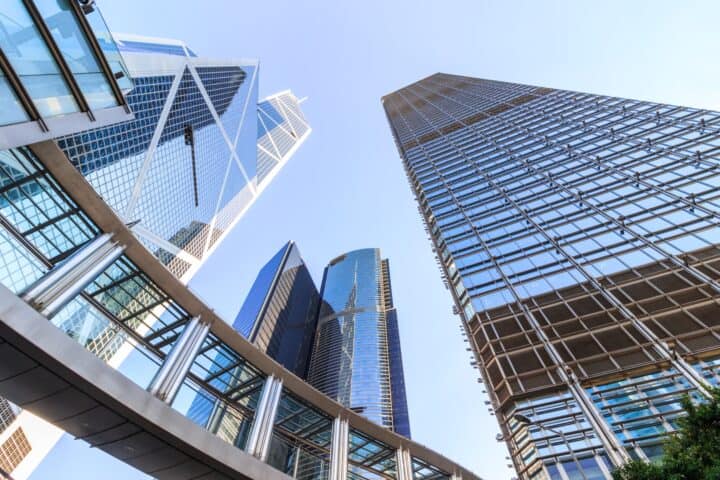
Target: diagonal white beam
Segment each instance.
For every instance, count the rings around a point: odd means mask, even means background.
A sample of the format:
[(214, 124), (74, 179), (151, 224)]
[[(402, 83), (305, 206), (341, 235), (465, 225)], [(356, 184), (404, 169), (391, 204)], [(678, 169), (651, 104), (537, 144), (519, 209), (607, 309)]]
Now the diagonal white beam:
[(179, 88), (185, 69), (185, 64), (183, 64), (173, 81), (166, 100), (160, 115), (159, 119), (139, 173), (136, 180), (131, 197), (126, 207), (124, 214), (125, 218), (130, 218), (135, 208), (140, 195), (142, 191), (142, 188), (156, 149), (160, 139)]

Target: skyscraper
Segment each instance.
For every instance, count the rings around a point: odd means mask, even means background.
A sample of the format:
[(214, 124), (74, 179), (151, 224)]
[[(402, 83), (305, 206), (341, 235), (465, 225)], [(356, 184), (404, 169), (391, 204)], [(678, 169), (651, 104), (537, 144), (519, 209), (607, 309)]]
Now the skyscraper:
[(103, 128), (86, 131), (60, 138), (57, 143), (103, 198), (121, 217), (134, 224), (133, 230), (149, 249), (155, 253), (176, 276), (187, 282), (311, 132), (300, 109), (298, 99), (288, 90), (258, 102), (258, 60), (211, 60), (200, 57), (181, 41), (126, 35), (116, 36), (118, 47), (135, 85), (127, 96), (127, 101), (135, 116), (134, 120)]
[(396, 313), (392, 298), (388, 262), (381, 258), (379, 249), (363, 249), (349, 252), (330, 261), (324, 272), (317, 329), (308, 378), (312, 385), (341, 403), (381, 425), (405, 436), (410, 436)]
[[(98, 232), (50, 176), (43, 162), (69, 163), (77, 169), (153, 254), (178, 278), (187, 282), (311, 132), (299, 106), (299, 101), (289, 90), (258, 101), (258, 62), (254, 60), (213, 60), (201, 58), (181, 41), (124, 35), (113, 37), (93, 2), (12, 0), (0, 6), (0, 156), (0, 282), (20, 294), (45, 271), (63, 262)], [(121, 259), (87, 289), (84, 298), (72, 301), (53, 317), (53, 322), (112, 366), (120, 366), (128, 353), (128, 332), (107, 321), (103, 312), (131, 319), (127, 326), (136, 333), (145, 333), (152, 324), (174, 315), (131, 263)], [(0, 436), (0, 461), (22, 479), (27, 476), (60, 436), (62, 432), (23, 410)], [(97, 301), (105, 305), (99, 314)]]
[(492, 405), (519, 476), (523, 479), (609, 478), (611, 469), (631, 457), (653, 459), (660, 455), (662, 438), (674, 429), (682, 410), (678, 400), (685, 393), (702, 400), (707, 386), (718, 384), (720, 263), (720, 204), (716, 201), (719, 174), (720, 116), (717, 112), (436, 73), (382, 98), (386, 114), (440, 265), (473, 350)]
[(301, 378), (305, 378), (308, 369), (313, 338), (315, 333), (319, 295), (316, 287), (295, 243), (287, 242), (260, 271), (233, 324), (234, 328), (259, 348)]

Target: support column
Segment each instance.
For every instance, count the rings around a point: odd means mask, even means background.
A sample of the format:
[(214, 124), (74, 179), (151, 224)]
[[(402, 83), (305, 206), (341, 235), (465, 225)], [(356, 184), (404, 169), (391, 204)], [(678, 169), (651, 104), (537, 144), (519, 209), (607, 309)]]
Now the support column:
[(407, 448), (401, 447), (396, 451), (397, 473), (397, 480), (413, 480), (413, 475), (412, 462), (409, 450)]
[(83, 289), (115, 261), (123, 252), (125, 247), (113, 242), (111, 234), (106, 233), (87, 243), (65, 261), (55, 267), (22, 294), (22, 298), (33, 306), (45, 316), (49, 317), (56, 313), (73, 298), (81, 293)]
[(191, 319), (175, 343), (147, 390), (153, 395), (169, 404), (171, 404), (190, 369), (211, 327), (198, 316)]
[(282, 391), (282, 380), (278, 378), (274, 375), (270, 375), (266, 380), (261, 393), (255, 413), (255, 416), (248, 439), (246, 448), (246, 452), (254, 456), (263, 461), (267, 461), (278, 406)]
[(337, 417), (333, 421), (331, 450), (330, 463), (330, 474), (328, 480), (347, 480), (348, 464), (348, 452), (349, 430), (348, 420)]

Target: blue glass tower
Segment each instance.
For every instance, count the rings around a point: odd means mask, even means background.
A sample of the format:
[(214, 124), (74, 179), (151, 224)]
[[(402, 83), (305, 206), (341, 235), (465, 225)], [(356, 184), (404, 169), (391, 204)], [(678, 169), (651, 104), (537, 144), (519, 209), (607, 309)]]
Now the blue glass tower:
[(325, 269), (323, 281), (317, 331), (313, 349), (308, 380), (312, 385), (341, 403), (381, 425), (409, 437), (410, 433), (407, 411), (396, 311), (393, 304), (387, 260), (382, 260), (378, 249), (363, 249), (350, 252), (333, 259)]
[(292, 242), (287, 242), (261, 270), (232, 326), (255, 345), (301, 378), (305, 377), (308, 369), (311, 349), (316, 326), (319, 295), (316, 287), (296, 245)]
[(124, 35), (116, 38), (119, 51), (134, 81), (134, 87), (127, 95), (127, 102), (134, 114), (134, 120), (98, 129), (88, 130), (58, 139), (58, 145), (110, 206), (133, 227), (134, 232), (176, 276), (187, 282), (309, 134), (310, 129), (299, 107), (299, 100), (287, 90), (258, 102), (258, 64), (256, 60), (219, 61), (200, 58), (181, 41)]

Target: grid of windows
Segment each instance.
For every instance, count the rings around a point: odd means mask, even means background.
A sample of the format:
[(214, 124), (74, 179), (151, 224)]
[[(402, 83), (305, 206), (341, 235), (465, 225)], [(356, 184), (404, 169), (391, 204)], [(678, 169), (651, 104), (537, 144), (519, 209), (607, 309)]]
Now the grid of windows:
[[(398, 147), (445, 276), (469, 334), (495, 409), (509, 422), (517, 397), (540, 397), (574, 382), (598, 386), (611, 377), (642, 368), (665, 369), (668, 362), (681, 370), (673, 373), (694, 386), (715, 381), (715, 374), (688, 365), (714, 356), (720, 348), (720, 250), (715, 246), (720, 240), (720, 113), (689, 108), (441, 74), (436, 74), (384, 97), (383, 102)], [(528, 477), (522, 452), (510, 442), (514, 463)], [(578, 450), (573, 461), (583, 478), (595, 478), (579, 462)], [(611, 425), (619, 443), (626, 441), (617, 424)], [(595, 416), (602, 408), (598, 405), (584, 412)]]
[[(134, 87), (126, 97), (135, 116), (133, 120), (60, 138), (58, 144), (72, 162), (111, 207), (123, 218), (140, 221), (143, 228), (189, 253), (183, 261), (165, 250), (153, 249), (173, 273), (182, 277), (192, 266), (187, 262), (195, 257), (194, 266), (250, 202), (254, 193), (248, 186), (248, 175), (254, 175), (256, 159), (255, 100), (257, 93), (253, 76), (250, 83), (247, 70), (254, 73), (255, 67), (189, 65), (176, 76), (147, 72), (147, 66), (140, 61), (140, 72), (134, 78)], [(198, 225), (203, 226), (191, 237), (183, 235)]]
[(8, 428), (12, 424), (16, 417), (16, 412), (12, 405), (6, 400), (0, 397), (0, 434)]
[(103, 128), (86, 131), (57, 139), (58, 144), (75, 167), (83, 174), (105, 201), (119, 213), (123, 212), (128, 202), (165, 103), (173, 80), (172, 76), (135, 77), (133, 90), (126, 97), (135, 119)]
[(22, 428), (19, 428), (13, 432), (7, 440), (0, 445), (0, 468), (6, 472), (12, 472), (24, 459), (28, 455), (32, 449), (30, 444)]
[(292, 94), (288, 93), (272, 97), (258, 105), (258, 147), (257, 170), (258, 182), (261, 182), (290, 151), (295, 144), (309, 131), (309, 126), (299, 107), (299, 102)]

